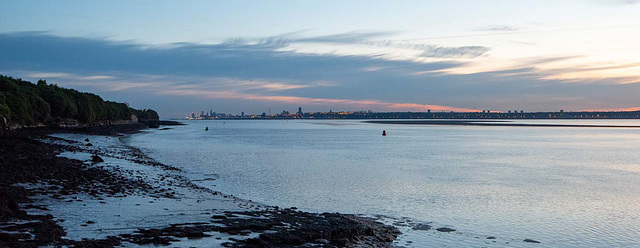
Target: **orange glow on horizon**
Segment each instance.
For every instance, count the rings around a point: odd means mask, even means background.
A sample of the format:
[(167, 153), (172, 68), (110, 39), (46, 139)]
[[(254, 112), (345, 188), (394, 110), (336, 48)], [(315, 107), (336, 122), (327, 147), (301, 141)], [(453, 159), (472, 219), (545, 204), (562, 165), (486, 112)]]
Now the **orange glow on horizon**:
[(236, 99), (279, 102), (286, 103), (319, 105), (328, 104), (350, 105), (351, 108), (377, 108), (389, 111), (425, 111), (429, 110), (434, 111), (476, 112), (480, 110), (438, 105), (432, 105), (413, 103), (397, 103), (385, 102), (378, 100), (363, 100), (341, 99), (316, 98), (289, 96), (268, 96), (242, 93), (231, 91), (207, 91), (191, 90), (175, 89), (173, 90), (162, 90), (157, 94), (168, 95), (197, 96), (209, 98)]

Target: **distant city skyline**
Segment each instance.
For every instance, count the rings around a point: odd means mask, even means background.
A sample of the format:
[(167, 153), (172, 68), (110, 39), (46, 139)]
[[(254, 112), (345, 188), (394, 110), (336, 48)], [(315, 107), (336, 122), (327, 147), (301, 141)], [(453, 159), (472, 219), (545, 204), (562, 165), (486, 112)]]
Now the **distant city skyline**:
[(314, 1), (118, 1), (100, 2), (75, 0), (51, 1), (36, 0), (18, 1), (0, 0), (3, 7), (0, 29), (0, 73), (32, 81), (42, 79), (61, 86), (97, 93), (106, 99), (130, 103), (133, 108), (154, 108), (165, 118), (180, 118), (199, 106), (208, 106), (225, 113), (262, 113), (271, 109), (294, 111), (299, 105), (308, 111), (340, 110), (407, 111), (498, 111), (521, 110), (529, 111), (640, 110), (640, 23), (640, 2), (627, 0), (507, 1)]
[(323, 111), (303, 112), (302, 107), (298, 107), (298, 111), (294, 112), (283, 110), (281, 112), (275, 111), (272, 113), (270, 108), (267, 112), (248, 114), (241, 112), (240, 114), (216, 112), (212, 109), (208, 111), (193, 112), (189, 115), (176, 119), (199, 120), (232, 119), (636, 119), (640, 118), (640, 110), (636, 111), (568, 111), (563, 110), (553, 111), (538, 111), (526, 112), (522, 110), (495, 111), (489, 110), (459, 112), (451, 111), (432, 111), (429, 109), (425, 111), (406, 111), (384, 112), (376, 112), (371, 110), (349, 111), (342, 110), (338, 111), (329, 110)]

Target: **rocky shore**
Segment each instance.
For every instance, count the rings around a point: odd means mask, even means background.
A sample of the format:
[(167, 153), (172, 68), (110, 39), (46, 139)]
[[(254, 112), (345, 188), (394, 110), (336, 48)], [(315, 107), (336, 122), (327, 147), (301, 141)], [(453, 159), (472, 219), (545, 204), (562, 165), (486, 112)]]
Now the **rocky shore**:
[[(267, 247), (389, 247), (400, 232), (396, 229), (370, 218), (334, 213), (311, 213), (262, 205), (200, 187), (181, 176), (181, 168), (160, 163), (145, 155), (141, 150), (115, 142), (126, 134), (139, 131), (141, 127), (136, 125), (125, 125), (99, 128), (64, 130), (39, 129), (19, 130), (0, 137), (0, 247), (70, 246), (75, 247), (112, 247), (150, 244), (188, 246)], [(55, 133), (67, 133), (64, 135), (51, 135)]]

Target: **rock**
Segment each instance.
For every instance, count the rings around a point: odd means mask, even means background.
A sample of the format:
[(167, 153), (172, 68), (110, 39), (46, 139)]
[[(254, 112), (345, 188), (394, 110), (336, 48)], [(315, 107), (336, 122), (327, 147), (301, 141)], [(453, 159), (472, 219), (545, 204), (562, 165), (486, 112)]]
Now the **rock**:
[(210, 218), (215, 219), (226, 219), (228, 218), (224, 215), (214, 215)]
[(13, 243), (17, 242), (21, 239), (28, 239), (32, 236), (31, 235), (24, 233), (25, 234), (19, 233), (20, 234), (4, 233), (0, 233), (0, 244), (5, 243)]
[(313, 241), (315, 242), (313, 243), (328, 245), (330, 244), (330, 241), (326, 239), (317, 239)]
[[(124, 188), (141, 189), (147, 184), (142, 181), (133, 180), (102, 168), (88, 168), (83, 161), (56, 156), (63, 151), (76, 151), (85, 149), (58, 143), (47, 143), (37, 140), (47, 131), (32, 129), (17, 130), (12, 136), (0, 136), (0, 219), (28, 220), (28, 231), (30, 238), (17, 237), (19, 244), (13, 244), (17, 236), (11, 235), (6, 237), (12, 244), (0, 242), (0, 247), (39, 247), (74, 246), (79, 243), (61, 238), (66, 235), (63, 228), (59, 224), (65, 220), (58, 219), (55, 223), (52, 218), (41, 215), (28, 215), (24, 210), (34, 203), (26, 196), (49, 195), (54, 199), (66, 202), (82, 201), (76, 197), (71, 198), (66, 196), (82, 193), (97, 194), (103, 190), (122, 192)], [(11, 185), (40, 182), (50, 184), (46, 189), (16, 187)], [(86, 141), (85, 143), (75, 142), (82, 146), (94, 146)], [(31, 135), (35, 135), (38, 139), (33, 139)], [(39, 209), (45, 209), (40, 206), (34, 206)], [(85, 225), (89, 223), (78, 223)]]
[(93, 154), (91, 158), (93, 163), (97, 163), (104, 162), (104, 160), (102, 158), (95, 154)]
[(238, 217), (238, 216), (231, 213), (225, 213), (225, 216), (230, 218), (234, 218)]
[(83, 141), (88, 142), (89, 142), (89, 139), (87, 138)]
[(50, 220), (46, 220), (41, 222), (36, 225), (33, 232), (36, 236), (35, 238), (39, 243), (44, 244), (48, 244), (54, 241), (61, 240), (63, 236), (67, 235), (63, 228), (54, 222)]
[(485, 239), (496, 239), (496, 237), (490, 236)]
[(447, 233), (456, 231), (456, 229), (454, 229), (446, 227), (443, 227), (435, 229), (440, 232), (447, 232)]
[(105, 239), (84, 239), (80, 241), (65, 241), (65, 246), (68, 245), (74, 247), (91, 247), (100, 248), (117, 247), (121, 245), (121, 241), (119, 237), (109, 236)]
[[(330, 243), (322, 247), (389, 247), (393, 241), (400, 233), (395, 227), (385, 225), (371, 218), (360, 217), (352, 215), (333, 213), (327, 213), (317, 214), (298, 211), (291, 209), (285, 209), (281, 211), (268, 211), (242, 212), (242, 216), (260, 217), (256, 218), (227, 219), (219, 221), (226, 226), (218, 230), (231, 235), (245, 229), (255, 232), (270, 230), (270, 232), (262, 232), (258, 237), (237, 241), (241, 246), (254, 247), (294, 247), (303, 245), (307, 243), (317, 243), (316, 240), (326, 240)], [(268, 215), (268, 218), (263, 218)]]
[(433, 227), (427, 224), (425, 224), (421, 223), (416, 225), (411, 229), (416, 230), (425, 230), (423, 231), (429, 230)]

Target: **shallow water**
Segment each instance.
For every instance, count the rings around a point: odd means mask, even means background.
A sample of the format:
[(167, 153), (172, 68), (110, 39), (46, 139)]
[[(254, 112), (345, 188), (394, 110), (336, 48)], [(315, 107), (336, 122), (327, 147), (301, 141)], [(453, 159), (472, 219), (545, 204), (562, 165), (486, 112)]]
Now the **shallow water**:
[[(130, 144), (141, 148), (160, 161), (183, 168), (189, 176), (202, 185), (243, 198), (281, 207), (295, 206), (303, 210), (385, 215), (395, 219), (407, 217), (416, 222), (431, 222), (434, 227), (448, 226), (458, 230), (454, 233), (406, 230), (398, 245), (420, 247), (428, 244), (442, 246), (476, 246), (585, 247), (640, 246), (640, 154), (640, 129), (607, 128), (445, 126), (370, 124), (355, 120), (227, 120), (223, 121), (188, 121), (186, 126), (175, 126), (170, 130), (154, 130), (130, 137)], [(637, 120), (532, 120), (517, 122), (536, 123), (640, 125)], [(522, 243), (525, 238), (537, 240), (540, 244)], [(485, 240), (487, 236), (497, 236), (496, 243)], [(382, 129), (387, 131), (387, 137), (381, 136)], [(211, 131), (203, 131), (207, 125)]]

